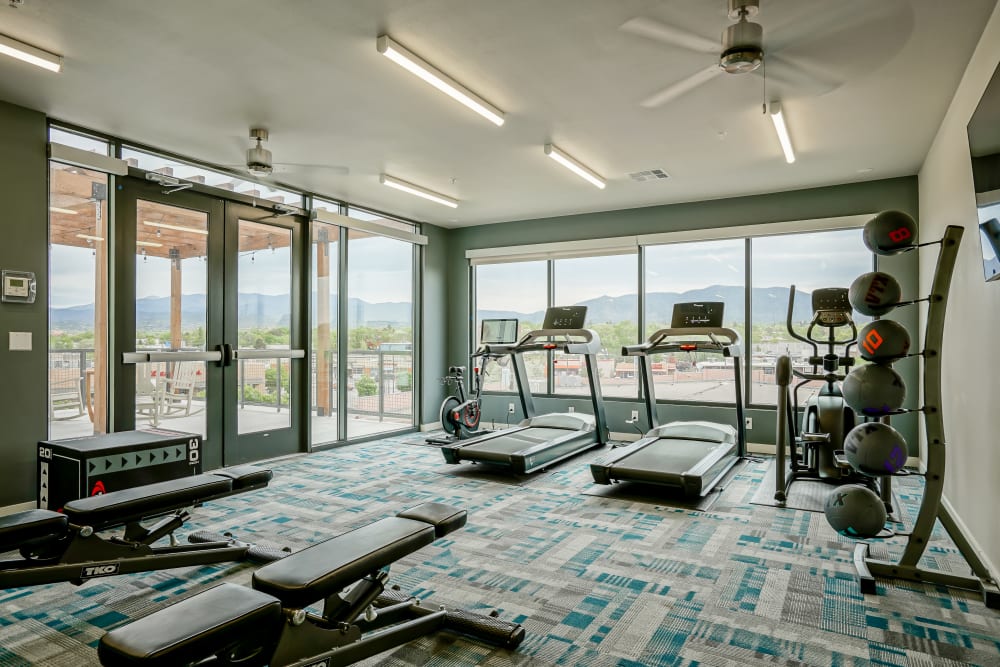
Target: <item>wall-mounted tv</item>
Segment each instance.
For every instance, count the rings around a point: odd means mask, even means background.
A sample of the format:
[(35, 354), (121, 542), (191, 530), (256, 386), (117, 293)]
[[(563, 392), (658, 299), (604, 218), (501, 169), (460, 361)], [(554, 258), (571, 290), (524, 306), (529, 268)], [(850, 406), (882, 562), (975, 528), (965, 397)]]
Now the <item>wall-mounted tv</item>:
[(975, 190), (984, 273), (986, 281), (1000, 281), (1000, 66), (997, 67), (967, 127)]

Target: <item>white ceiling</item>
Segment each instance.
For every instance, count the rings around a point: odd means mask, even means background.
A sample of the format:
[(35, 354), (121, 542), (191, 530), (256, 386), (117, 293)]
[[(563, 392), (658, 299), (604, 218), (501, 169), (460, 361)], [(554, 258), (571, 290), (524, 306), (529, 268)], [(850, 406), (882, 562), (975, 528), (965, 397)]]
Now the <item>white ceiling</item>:
[[(914, 174), (919, 168), (995, 0), (763, 0), (757, 21), (763, 25), (765, 49), (818, 74), (787, 88), (768, 81), (768, 96), (782, 100), (799, 160), (786, 165), (769, 119), (762, 114), (763, 86), (757, 75), (722, 75), (658, 109), (642, 108), (641, 100), (712, 63), (712, 57), (624, 32), (618, 27), (633, 17), (651, 18), (715, 40), (729, 23), (724, 0), (216, 0), (134, 1), (27, 0), (21, 8), (0, 7), (0, 32), (65, 56), (64, 72), (55, 74), (0, 57), (0, 99), (46, 112), (52, 117), (215, 164), (243, 161), (249, 126), (267, 127), (275, 162), (343, 165), (350, 173), (304, 168), (276, 175), (280, 182), (447, 227), (769, 192)], [(375, 36), (385, 32), (507, 113), (500, 129), (441, 94), (376, 53)], [(541, 146), (553, 142), (609, 179), (607, 189), (599, 191), (546, 158)], [(378, 184), (382, 171), (462, 200), (455, 211)], [(627, 173), (654, 168), (666, 169), (671, 179), (634, 183)], [(775, 58), (770, 74), (788, 76)]]

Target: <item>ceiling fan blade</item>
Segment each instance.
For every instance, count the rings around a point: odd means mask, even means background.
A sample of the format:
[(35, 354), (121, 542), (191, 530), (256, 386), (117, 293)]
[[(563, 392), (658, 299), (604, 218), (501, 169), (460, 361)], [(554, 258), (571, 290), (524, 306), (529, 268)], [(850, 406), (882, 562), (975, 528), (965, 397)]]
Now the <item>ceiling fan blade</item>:
[(704, 53), (718, 53), (721, 47), (719, 42), (685, 30), (643, 17), (632, 18), (618, 28), (624, 31), (664, 43)]
[(673, 84), (642, 101), (641, 106), (648, 108), (657, 107), (682, 95), (705, 83), (724, 71), (718, 65), (714, 63), (708, 67), (697, 72), (692, 75)]
[[(788, 58), (775, 54), (765, 56), (766, 63), (763, 74), (766, 78), (798, 94), (807, 94), (811, 96), (818, 96), (832, 91), (842, 86), (845, 82), (835, 74), (822, 66), (808, 59), (800, 57)], [(759, 68), (756, 73), (762, 73)]]
[(321, 169), (340, 174), (348, 174), (350, 171), (349, 167), (341, 165), (332, 165), (316, 164), (296, 163), (276, 162), (272, 164), (276, 172), (285, 173), (299, 169)]

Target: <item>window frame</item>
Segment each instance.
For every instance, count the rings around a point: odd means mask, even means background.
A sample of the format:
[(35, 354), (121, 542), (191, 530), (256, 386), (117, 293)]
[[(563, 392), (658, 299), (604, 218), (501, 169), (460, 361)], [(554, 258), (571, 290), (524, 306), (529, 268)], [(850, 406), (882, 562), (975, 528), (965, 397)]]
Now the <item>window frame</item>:
[[(861, 229), (875, 213), (863, 213), (851, 215), (689, 230), (608, 238), (467, 250), (465, 255), (468, 262), (471, 322), (475, 322), (477, 310), (477, 267), (492, 264), (546, 261), (548, 280), (546, 290), (549, 306), (553, 306), (555, 261), (559, 259), (608, 256), (637, 253), (637, 304), (638, 342), (643, 342), (646, 323), (646, 250), (650, 247), (680, 243), (740, 239), (744, 240), (744, 326), (746, 334), (743, 346), (746, 351), (752, 344), (753, 239), (779, 236)], [(767, 403), (753, 403), (751, 391), (751, 355), (743, 353), (743, 389), (746, 400), (745, 408), (771, 410), (774, 406)], [(553, 362), (551, 352), (547, 361), (547, 392), (538, 396), (545, 398), (574, 399), (576, 395), (554, 393)], [(724, 407), (725, 403), (657, 398), (657, 403), (684, 406)], [(604, 396), (605, 401), (634, 403), (643, 399), (643, 390), (640, 385), (637, 397)], [(469, 350), (475, 350), (478, 334), (472, 326), (469, 332)], [(485, 395), (512, 396), (514, 391), (483, 390)], [(872, 270), (877, 270), (877, 256), (872, 254)]]

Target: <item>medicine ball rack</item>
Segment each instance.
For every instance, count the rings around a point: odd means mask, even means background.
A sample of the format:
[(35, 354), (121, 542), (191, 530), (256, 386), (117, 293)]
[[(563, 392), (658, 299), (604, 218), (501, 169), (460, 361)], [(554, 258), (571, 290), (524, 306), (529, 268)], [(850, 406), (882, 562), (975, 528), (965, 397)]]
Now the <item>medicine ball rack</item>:
[[(946, 448), (941, 396), (941, 362), (946, 306), (953, 272), (964, 228), (950, 224), (939, 242), (925, 243), (919, 246), (937, 243), (941, 246), (932, 284), (925, 329), (923, 359), (923, 386), (924, 406), (919, 410), (924, 416), (927, 450), (924, 494), (914, 527), (908, 536), (904, 551), (898, 562), (874, 558), (870, 555), (868, 543), (856, 544), (853, 558), (862, 593), (873, 594), (877, 593), (875, 577), (903, 579), (981, 592), (986, 606), (990, 608), (1000, 608), (1000, 589), (977, 549), (962, 534), (947, 504), (942, 503), (946, 456)], [(919, 568), (919, 562), (929, 542), (937, 518), (941, 523), (971, 568), (974, 576), (963, 576), (941, 571)]]

